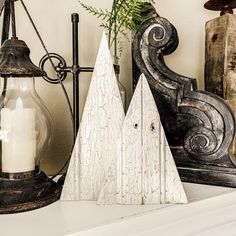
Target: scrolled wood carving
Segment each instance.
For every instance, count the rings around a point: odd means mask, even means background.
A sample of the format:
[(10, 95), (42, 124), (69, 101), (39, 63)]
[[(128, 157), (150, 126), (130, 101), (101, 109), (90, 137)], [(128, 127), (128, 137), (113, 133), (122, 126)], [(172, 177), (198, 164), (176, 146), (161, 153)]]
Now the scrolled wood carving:
[(228, 157), (228, 150), (234, 136), (234, 120), (233, 115), (229, 108), (223, 99), (213, 94), (206, 92), (197, 90), (197, 85), (196, 80), (177, 74), (167, 67), (164, 60), (164, 56), (172, 53), (178, 47), (178, 36), (175, 27), (167, 20), (159, 16), (153, 8), (150, 12), (150, 18), (143, 23), (140, 29), (135, 35), (133, 43), (133, 57), (136, 65), (140, 72), (145, 74), (154, 95), (161, 117), (168, 140), (174, 152), (178, 149), (195, 160), (208, 163), (218, 161)]

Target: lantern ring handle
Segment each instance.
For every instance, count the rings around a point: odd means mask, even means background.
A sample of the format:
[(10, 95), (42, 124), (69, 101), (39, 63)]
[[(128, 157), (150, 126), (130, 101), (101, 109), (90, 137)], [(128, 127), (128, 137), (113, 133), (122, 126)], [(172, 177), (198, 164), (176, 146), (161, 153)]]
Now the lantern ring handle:
[[(39, 68), (40, 68), (45, 71), (45, 64), (49, 59), (49, 61), (53, 67), (55, 72), (56, 72), (57, 76), (57, 78), (52, 78), (46, 75), (47, 76), (43, 76), (44, 80), (52, 84), (56, 84), (60, 83), (64, 81), (67, 75), (66, 67), (67, 68), (66, 62), (63, 57), (55, 53), (49, 53), (45, 55), (41, 58), (41, 59), (39, 63)], [(56, 66), (54, 63), (52, 60), (52, 59), (56, 59), (58, 60), (58, 64)]]

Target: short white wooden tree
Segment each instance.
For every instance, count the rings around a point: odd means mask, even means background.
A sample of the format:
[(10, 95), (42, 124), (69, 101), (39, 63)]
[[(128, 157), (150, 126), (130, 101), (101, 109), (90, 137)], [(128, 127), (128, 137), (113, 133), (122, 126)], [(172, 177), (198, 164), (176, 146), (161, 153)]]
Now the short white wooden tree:
[(187, 203), (187, 199), (171, 152), (163, 129), (158, 111), (153, 97), (147, 81), (143, 74), (140, 78), (125, 119), (117, 148), (117, 159), (110, 168), (105, 181), (102, 187), (98, 200), (98, 204), (144, 204), (177, 203)]
[(115, 162), (117, 141), (120, 133), (124, 118), (124, 113), (123, 106), (113, 66), (113, 64), (105, 34), (104, 33), (102, 39), (97, 57), (95, 66), (88, 93), (81, 122), (80, 127), (74, 148), (61, 196), (61, 200), (97, 200), (102, 184), (105, 180), (105, 173), (107, 173), (110, 165)]

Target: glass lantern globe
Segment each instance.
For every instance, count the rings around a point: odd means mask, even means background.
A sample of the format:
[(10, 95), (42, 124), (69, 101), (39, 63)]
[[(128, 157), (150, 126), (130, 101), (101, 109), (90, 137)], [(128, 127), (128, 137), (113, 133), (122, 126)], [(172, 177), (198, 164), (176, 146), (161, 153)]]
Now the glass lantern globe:
[(40, 162), (45, 155), (50, 143), (53, 131), (53, 122), (49, 112), (39, 96), (36, 92), (34, 84), (34, 78), (20, 77), (16, 78), (11, 76), (9, 79), (1, 78), (0, 81), (3, 86), (2, 95), (0, 103), (0, 140), (2, 144), (1, 157), (1, 171), (3, 176), (12, 175), (10, 176), (33, 172), (37, 171)]
[(53, 122), (50, 114), (37, 93), (35, 89), (35, 82), (34, 77), (42, 77), (46, 73), (32, 63), (29, 56), (30, 51), (25, 42), (14, 37), (5, 41), (0, 49), (0, 80), (1, 84), (0, 109), (0, 201), (0, 214), (13, 213), (31, 210), (45, 206), (59, 199), (61, 191), (61, 185), (55, 182), (44, 173), (40, 169), (39, 165), (47, 150), (50, 143), (53, 131)]

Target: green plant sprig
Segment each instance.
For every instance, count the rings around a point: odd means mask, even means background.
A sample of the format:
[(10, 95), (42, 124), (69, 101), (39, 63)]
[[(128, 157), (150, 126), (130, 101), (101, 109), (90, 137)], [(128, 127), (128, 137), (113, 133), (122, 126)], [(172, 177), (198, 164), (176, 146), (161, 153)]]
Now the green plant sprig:
[[(136, 31), (140, 25), (135, 24), (134, 21), (142, 22), (144, 20), (144, 16), (142, 14), (143, 7), (143, 3), (147, 2), (148, 3), (154, 3), (154, 0), (113, 0), (112, 8), (110, 11), (107, 9), (96, 8), (88, 5), (84, 3), (79, 0), (79, 2), (83, 8), (87, 10), (90, 13), (103, 21), (102, 26), (106, 29), (108, 33), (109, 45), (110, 49), (114, 44), (114, 56), (117, 57), (118, 51), (120, 52), (123, 50), (120, 48), (118, 48), (118, 44), (121, 48), (122, 41), (121, 37), (128, 39), (128, 31)], [(118, 36), (121, 35), (122, 37)]]

